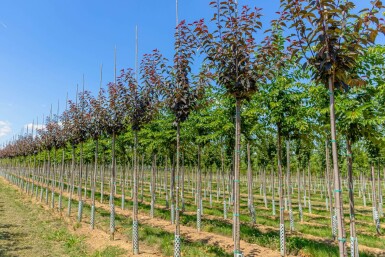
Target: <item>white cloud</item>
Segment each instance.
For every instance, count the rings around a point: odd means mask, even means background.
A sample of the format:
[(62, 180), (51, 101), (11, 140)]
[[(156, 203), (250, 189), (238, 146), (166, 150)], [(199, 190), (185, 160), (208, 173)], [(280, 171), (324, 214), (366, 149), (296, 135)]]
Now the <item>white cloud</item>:
[(9, 122), (5, 121), (0, 121), (0, 138), (8, 135), (12, 132), (11, 125)]

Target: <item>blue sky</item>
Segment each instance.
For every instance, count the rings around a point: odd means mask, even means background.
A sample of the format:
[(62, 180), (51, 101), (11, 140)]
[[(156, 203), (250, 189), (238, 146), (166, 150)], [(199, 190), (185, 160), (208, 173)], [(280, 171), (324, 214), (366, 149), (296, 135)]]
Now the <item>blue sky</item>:
[[(67, 91), (70, 99), (74, 99), (78, 83), (81, 87), (83, 73), (85, 75), (85, 89), (96, 93), (99, 86), (99, 66), (103, 63), (103, 85), (113, 80), (113, 60), (114, 46), (117, 46), (117, 63), (118, 69), (135, 66), (135, 26), (139, 25), (139, 56), (158, 48), (167, 58), (173, 55), (173, 37), (175, 25), (175, 0), (68, 0), (64, 1), (52, 0), (2, 0), (0, 11), (0, 146), (16, 134), (20, 134), (24, 126), (37, 118), (41, 122), (43, 114), (48, 115), (52, 104), (55, 113), (59, 102), (63, 112)], [(211, 0), (179, 0), (179, 18), (191, 21), (203, 18), (210, 18), (212, 10), (208, 5)], [(272, 19), (279, 6), (279, 0), (263, 1), (239, 0), (240, 5), (256, 5), (263, 8), (265, 26)]]
[[(173, 55), (173, 39), (175, 24), (175, 0), (113, 0), (109, 1), (97, 0), (68, 0), (64, 1), (42, 0), (3, 0), (1, 4), (0, 17), (0, 145), (20, 133), (25, 125), (38, 118), (40, 124), (43, 114), (48, 115), (52, 104), (55, 113), (59, 100), (62, 112), (67, 92), (70, 98), (74, 99), (77, 84), (81, 85), (84, 72), (86, 89), (96, 92), (99, 86), (99, 66), (103, 63), (103, 84), (113, 81), (113, 54), (115, 44), (117, 48), (117, 69), (135, 66), (135, 25), (139, 26), (139, 56), (158, 48), (167, 58)], [(209, 0), (179, 0), (179, 18), (191, 21), (211, 17), (211, 9), (208, 5)], [(266, 12), (273, 13), (278, 7), (279, 0), (272, 1), (259, 1)], [(240, 0), (240, 4), (252, 4), (256, 1)]]

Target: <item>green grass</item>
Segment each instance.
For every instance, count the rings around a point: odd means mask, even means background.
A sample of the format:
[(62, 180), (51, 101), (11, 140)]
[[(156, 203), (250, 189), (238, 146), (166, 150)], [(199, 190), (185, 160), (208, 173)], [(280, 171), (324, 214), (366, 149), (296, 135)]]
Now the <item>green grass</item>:
[(84, 256), (87, 254), (86, 249), (85, 243), (84, 242), (84, 238), (72, 234), (68, 232), (68, 230), (64, 228), (60, 228), (59, 230), (53, 231), (47, 235), (46, 239), (61, 243), (65, 248), (67, 253), (68, 253), (72, 256), (80, 255)]

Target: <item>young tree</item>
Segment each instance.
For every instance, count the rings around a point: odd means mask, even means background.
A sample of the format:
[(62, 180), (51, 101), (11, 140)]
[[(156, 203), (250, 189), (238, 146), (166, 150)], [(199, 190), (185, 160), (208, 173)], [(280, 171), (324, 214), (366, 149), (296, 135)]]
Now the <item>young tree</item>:
[[(116, 64), (115, 62), (115, 82), (113, 83), (109, 82), (107, 91), (108, 93), (108, 97), (104, 107), (106, 111), (106, 115), (105, 120), (106, 121), (104, 129), (107, 134), (111, 135), (111, 150), (112, 148), (111, 156), (111, 160), (112, 168), (111, 172), (110, 195), (110, 239), (113, 240), (115, 232), (115, 209), (114, 200), (115, 196), (116, 176), (116, 156), (115, 151), (116, 141), (116, 137), (125, 130), (126, 121), (127, 113), (127, 90), (122, 83), (116, 83)], [(116, 57), (116, 51), (115, 54)]]
[[(193, 62), (194, 50), (190, 44), (190, 39), (187, 38), (185, 33), (179, 31), (183, 30), (184, 23), (182, 22), (178, 27), (176, 34), (175, 48), (176, 52), (174, 56), (174, 65), (169, 71), (170, 79), (166, 84), (164, 90), (166, 96), (165, 103), (175, 116), (174, 125), (176, 128), (176, 164), (175, 177), (177, 178), (175, 194), (175, 242), (174, 257), (180, 257), (180, 242), (179, 197), (180, 177), (180, 125), (187, 119), (191, 112), (196, 106), (197, 101), (202, 95), (204, 75), (196, 77), (190, 75), (192, 60)], [(171, 198), (173, 204), (174, 200)]]
[(380, 137), (377, 128), (381, 121), (381, 116), (376, 107), (376, 101), (374, 101), (376, 87), (368, 86), (361, 89), (353, 89), (345, 94), (341, 94), (337, 96), (336, 116), (339, 122), (338, 122), (337, 127), (341, 133), (346, 136), (346, 153), (348, 173), (349, 195), (350, 230), (351, 246), (352, 256), (358, 256), (358, 245), (355, 224), (355, 220), (353, 176), (353, 168), (352, 145), (360, 139), (366, 138), (374, 140)]
[(79, 198), (78, 207), (78, 221), (81, 222), (83, 214), (83, 205), (84, 205), (82, 197), (83, 172), (84, 164), (84, 142), (88, 139), (89, 135), (90, 115), (86, 113), (86, 109), (90, 109), (86, 106), (89, 104), (87, 101), (86, 95), (90, 93), (84, 91), (84, 75), (83, 77), (83, 89), (81, 93), (79, 93), (79, 101), (78, 105), (76, 109), (77, 110), (76, 115), (74, 118), (75, 125), (77, 128), (79, 133), (78, 136), (78, 141), (80, 145), (80, 155), (79, 166), (78, 189), (78, 200)]
[[(145, 127), (142, 131), (144, 143), (151, 152), (151, 154), (155, 167), (152, 167), (151, 186), (151, 209), (150, 213), (152, 218), (154, 216), (155, 200), (155, 177), (156, 161), (157, 155), (162, 151), (167, 152), (169, 148), (168, 145), (174, 141), (174, 134), (171, 127), (168, 127), (168, 119), (171, 115), (166, 116), (164, 111), (164, 109), (157, 113), (156, 119)], [(163, 76), (166, 72), (166, 63), (167, 61), (157, 49), (155, 49), (149, 54), (144, 54), (140, 67), (141, 79), (145, 85), (145, 89), (151, 97), (152, 110), (148, 110), (148, 114), (151, 114), (151, 119), (155, 113), (156, 105), (162, 101), (164, 96), (162, 90), (165, 86), (167, 80)], [(168, 198), (167, 189), (165, 189), (166, 193), (166, 208), (168, 204)], [(167, 177), (167, 172), (164, 173)], [(164, 183), (167, 183), (166, 178)], [(153, 92), (150, 91), (152, 87)]]
[(286, 138), (287, 142), (286, 149), (288, 153), (286, 164), (287, 168), (287, 177), (289, 184), (286, 190), (288, 196), (287, 201), (289, 203), (290, 231), (294, 230), (294, 219), (291, 204), (290, 162), (290, 157), (289, 153), (290, 145), (290, 141), (296, 132), (296, 131), (303, 130), (308, 126), (306, 114), (303, 107), (301, 107), (303, 99), (303, 88), (300, 83), (296, 83), (294, 79), (287, 74), (287, 72), (284, 76), (281, 68), (282, 73), (277, 75), (269, 84), (265, 84), (261, 86), (261, 93), (260, 97), (261, 101), (264, 105), (265, 118), (268, 120), (264, 121), (270, 126), (275, 127), (277, 136), (277, 145), (276, 147), (277, 153), (279, 192), (280, 220), (281, 255), (286, 256), (284, 213), (284, 194), (283, 190), (284, 184), (282, 149), (282, 138)]
[(89, 122), (89, 128), (88, 132), (95, 145), (94, 160), (94, 170), (91, 177), (91, 210), (90, 223), (91, 229), (94, 229), (95, 221), (95, 200), (96, 180), (98, 169), (99, 140), (102, 134), (105, 124), (106, 111), (105, 106), (106, 99), (102, 85), (102, 75), (101, 73), (100, 87), (98, 97), (94, 98), (91, 94), (87, 94), (86, 96), (88, 103), (87, 107), (86, 112), (90, 117)]
[[(142, 84), (140, 84), (132, 69), (127, 69), (126, 71), (122, 70), (117, 82), (120, 87), (124, 87), (126, 89), (125, 100), (127, 112), (127, 121), (131, 126), (134, 136), (134, 172), (133, 177), (134, 177), (133, 200), (133, 252), (135, 255), (139, 254), (139, 248), (138, 219), (138, 159), (137, 155), (138, 141), (138, 134), (144, 125), (145, 124), (151, 121), (156, 112), (156, 108), (158, 104), (158, 88), (155, 88), (156, 84), (152, 84), (150, 78)], [(148, 74), (144, 74), (145, 79)]]
[[(60, 125), (59, 123), (60, 129), (58, 142), (59, 140), (60, 144), (56, 147), (59, 149), (61, 148), (62, 153), (61, 164), (59, 179), (59, 185), (60, 187), (59, 192), (58, 207), (60, 214), (62, 211), (62, 202), (64, 186), (64, 182), (65, 162), (65, 155), (67, 146), (67, 134), (63, 125), (63, 121), (62, 120)], [(60, 121), (62, 117), (58, 116), (58, 121)]]
[(343, 218), (341, 179), (338, 164), (334, 107), (335, 103), (334, 94), (334, 89), (339, 86), (343, 87), (354, 86), (355, 81), (350, 78), (349, 73), (357, 64), (357, 58), (362, 54), (362, 50), (365, 46), (374, 42), (379, 31), (385, 33), (385, 28), (378, 16), (383, 6), (381, 1), (372, 1), (372, 7), (363, 10), (359, 13), (354, 12), (355, 5), (352, 1), (324, 0), (317, 0), (313, 1), (301, 0), (297, 1), (281, 0), (282, 10), (282, 18), (277, 22), (282, 26), (290, 27), (288, 31), (290, 33), (287, 39), (291, 42), (289, 48), (292, 52), (293, 56), (299, 56), (300, 59), (305, 59), (304, 66), (310, 65), (313, 75), (313, 79), (323, 84), (329, 90), (330, 98), (330, 116), (331, 132), (335, 195), (338, 224), (338, 237), (340, 256), (346, 256), (347, 252), (345, 242), (346, 242)]
[(67, 211), (68, 211), (67, 215), (70, 216), (71, 212), (72, 197), (74, 188), (75, 168), (76, 163), (75, 152), (76, 148), (80, 141), (81, 133), (82, 133), (80, 129), (79, 122), (79, 118), (80, 110), (76, 99), (76, 103), (70, 100), (68, 102), (69, 108), (63, 113), (62, 117), (64, 133), (66, 133), (67, 137), (72, 149), (72, 154), (71, 170), (70, 175), (71, 173), (71, 179), (69, 188), (70, 192)]
[(376, 138), (372, 138), (368, 140), (366, 140), (366, 147), (368, 152), (368, 156), (370, 160), (371, 170), (372, 198), (372, 207), (373, 221), (376, 228), (377, 235), (381, 234), (380, 233), (380, 219), (378, 211), (378, 202), (376, 190), (376, 186), (375, 181), (376, 183), (375, 168), (375, 164), (378, 160), (380, 157), (380, 143)]
[(241, 108), (242, 102), (249, 99), (258, 89), (258, 84), (265, 79), (269, 69), (269, 65), (266, 61), (266, 57), (269, 49), (257, 46), (256, 33), (261, 29), (262, 25), (260, 21), (261, 13), (261, 9), (243, 6), (239, 12), (237, 1), (231, 0), (219, 2), (219, 0), (209, 3), (216, 11), (211, 21), (214, 23), (215, 28), (214, 32), (209, 32), (209, 28), (203, 20), (198, 21), (193, 24), (193, 30), (196, 36), (196, 40), (205, 54), (210, 67), (215, 70), (215, 79), (217, 84), (225, 88), (227, 94), (231, 95), (235, 100), (235, 128), (234, 187), (234, 209), (233, 213), (234, 251), (234, 256), (242, 255), (240, 247), (240, 222), (239, 218), (240, 210), (240, 181), (241, 119)]

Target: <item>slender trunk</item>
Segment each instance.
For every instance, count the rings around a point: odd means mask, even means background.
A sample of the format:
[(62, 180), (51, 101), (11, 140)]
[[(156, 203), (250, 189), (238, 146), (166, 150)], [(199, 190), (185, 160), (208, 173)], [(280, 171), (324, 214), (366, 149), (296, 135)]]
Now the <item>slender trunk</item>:
[(212, 178), (213, 172), (211, 167), (209, 171), (210, 172), (209, 175), (209, 200), (210, 208), (212, 208)]
[(379, 162), (378, 171), (378, 210), (379, 218), (381, 218), (383, 214), (383, 208), (382, 210), (383, 200), (382, 192), (381, 181), (380, 164)]
[(355, 220), (354, 194), (353, 177), (352, 156), (351, 144), (351, 140), (348, 138), (346, 142), (347, 148), (347, 155), (348, 173), (349, 191), (350, 221), (350, 226), (351, 248), (351, 257), (358, 257), (358, 247), (356, 235)]
[(75, 164), (75, 147), (76, 146), (72, 145), (72, 155), (71, 172), (71, 181), (69, 189), (70, 190), (69, 194), (70, 192), (68, 203), (68, 216), (70, 216), (71, 212), (71, 206), (72, 196), (74, 188), (74, 182)]
[(176, 172), (175, 170), (176, 176), (176, 181), (175, 202), (175, 228), (174, 257), (180, 257), (181, 255), (180, 242), (181, 244), (180, 237), (180, 222), (179, 213), (180, 215), (179, 208), (179, 191), (180, 181), (179, 177), (180, 173), (180, 167), (179, 163), (180, 159), (180, 125), (178, 121), (177, 126), (177, 131), (176, 144), (177, 142), (176, 149)]
[(330, 98), (330, 115), (331, 135), (332, 149), (333, 165), (334, 179), (335, 205), (337, 217), (338, 231), (338, 239), (339, 251), (340, 257), (344, 257), (347, 255), (346, 246), (346, 242), (344, 226), (343, 213), (342, 191), (341, 186), (341, 179), (338, 164), (338, 153), (336, 139), (335, 116), (334, 98), (333, 87), (333, 78), (331, 75), (328, 82), (329, 86)]
[(105, 182), (104, 176), (105, 166), (106, 164), (104, 152), (103, 151), (102, 159), (102, 163), (100, 173), (101, 173), (100, 175), (101, 179), (99, 180), (101, 180), (100, 187), (101, 196), (100, 197), (100, 203), (103, 203), (104, 195), (104, 180)]
[(248, 141), (247, 143), (247, 169), (248, 189), (248, 206), (251, 218), (252, 218), (252, 224), (254, 225), (256, 222), (256, 215), (254, 207), (253, 194), (253, 179), (251, 163), (250, 143)]
[(226, 190), (225, 185), (226, 187), (225, 176), (224, 158), (224, 154), (222, 149), (221, 154), (221, 165), (222, 181), (222, 185), (223, 193), (222, 191), (223, 199), (223, 209), (224, 219), (227, 219), (227, 214), (226, 197)]
[(264, 200), (265, 208), (267, 208), (267, 204), (266, 185), (267, 181), (266, 180), (266, 167), (263, 167), (263, 196)]
[(122, 176), (120, 185), (121, 187), (121, 209), (124, 210), (125, 208), (125, 193), (126, 179), (127, 181), (126, 174), (126, 167), (125, 165), (121, 165)]
[(273, 166), (271, 168), (271, 177), (272, 193), (272, 213), (274, 217), (276, 216), (275, 203), (275, 174)]
[(46, 179), (47, 183), (46, 184), (46, 191), (45, 189), (46, 195), (45, 194), (46, 199), (45, 199), (47, 206), (48, 204), (48, 193), (51, 180), (50, 176), (51, 170), (51, 155), (50, 150), (47, 150), (47, 154), (48, 153), (46, 168), (47, 166)]
[(181, 211), (184, 212), (185, 210), (184, 192), (184, 176), (185, 172), (184, 159), (182, 154), (181, 159), (182, 166), (181, 169), (181, 184), (182, 182), (181, 187), (181, 205), (182, 203)]
[(83, 203), (82, 198), (82, 182), (83, 164), (83, 141), (80, 145), (80, 161), (78, 187), (78, 196), (79, 200), (78, 205), (78, 222), (81, 222), (82, 220)]
[(94, 171), (92, 175), (91, 192), (91, 214), (90, 223), (91, 229), (94, 229), (95, 221), (95, 196), (96, 180), (96, 176), (98, 169), (98, 145), (99, 147), (98, 139), (96, 139), (95, 142), (94, 164)]
[(111, 174), (110, 193), (110, 202), (109, 200), (110, 208), (110, 240), (114, 240), (115, 228), (115, 209), (114, 200), (115, 194), (116, 174), (116, 170), (115, 151), (115, 146), (116, 136), (114, 131), (112, 134), (112, 167)]
[(385, 187), (385, 166), (384, 169), (384, 177), (383, 175), (384, 183), (384, 189)]
[(138, 174), (138, 158), (137, 154), (138, 140), (138, 132), (134, 130), (134, 172), (133, 177), (134, 181), (133, 196), (133, 229), (132, 233), (133, 247), (133, 254), (135, 255), (139, 254), (139, 245), (138, 224)]
[(169, 201), (168, 184), (168, 158), (169, 157), (165, 156), (165, 162), (164, 179), (164, 183), (165, 199), (165, 207), (168, 208), (169, 208)]
[(290, 143), (288, 139), (286, 142), (287, 166), (287, 182), (288, 186), (287, 189), (287, 193), (289, 209), (290, 228), (290, 232), (294, 231), (294, 220), (292, 206), (292, 201), (291, 197), (292, 189), (291, 179), (290, 168)]
[[(364, 173), (366, 172), (362, 172), (362, 194), (364, 202), (364, 207), (368, 206), (367, 205), (366, 201), (367, 195), (367, 188), (368, 178), (366, 174)], [(370, 174), (370, 171), (369, 172)]]
[(175, 157), (174, 155), (172, 161), (170, 169), (171, 167), (170, 185), (170, 193), (171, 211), (171, 223), (174, 224), (175, 222), (175, 193), (174, 195), (175, 189)]
[(332, 187), (331, 183), (330, 174), (330, 169), (329, 150), (328, 142), (329, 141), (325, 140), (325, 146), (326, 164), (326, 178), (328, 195), (329, 203), (330, 219), (332, 231), (332, 236), (334, 240), (335, 238), (335, 236), (333, 228), (333, 223), (334, 225), (333, 218), (334, 214), (333, 203), (332, 191), (331, 187)]
[(283, 185), (283, 176), (281, 160), (282, 159), (281, 154), (282, 149), (281, 142), (281, 129), (279, 125), (278, 124), (277, 141), (277, 153), (278, 165), (278, 169), (279, 175), (278, 173), (279, 189), (279, 197), (280, 217), (280, 228), (279, 226), (280, 232), (280, 252), (281, 256), (286, 256), (285, 232), (284, 216), (284, 212)]
[(84, 198), (87, 199), (87, 193), (88, 187), (87, 189), (88, 179), (89, 176), (88, 171), (89, 165), (85, 164), (84, 163), (85, 169), (85, 173), (84, 188)]
[(377, 199), (376, 195), (375, 176), (375, 169), (374, 164), (372, 161), (371, 167), (372, 185), (372, 201), (373, 217), (374, 223), (376, 227), (376, 231), (378, 235), (380, 234), (380, 230), (378, 212)]
[(236, 98), (236, 112), (235, 141), (234, 174), (234, 192), (233, 190), (234, 198), (234, 202), (233, 213), (234, 219), (233, 223), (234, 237), (234, 257), (240, 256), (238, 255), (242, 253), (240, 246), (240, 216), (239, 218), (240, 212), (240, 160), (241, 128), (241, 100)]
[(140, 181), (141, 187), (141, 198), (140, 202), (142, 203), (143, 201), (144, 195), (143, 197), (144, 183), (144, 157), (145, 157), (143, 153), (142, 158), (141, 172), (141, 176), (139, 177), (141, 177)]
[(220, 179), (219, 174), (219, 170), (220, 169), (216, 168), (216, 190), (217, 195), (216, 197), (218, 202), (219, 200), (220, 189), (219, 182)]
[(197, 231), (200, 232), (201, 228), (201, 207), (202, 203), (201, 190), (202, 186), (201, 167), (201, 146), (198, 144), (197, 168), (198, 175), (197, 173), (198, 180), (197, 183)]
[(32, 172), (32, 178), (31, 193), (32, 198), (33, 196), (33, 192), (35, 180), (36, 172), (36, 153), (33, 153), (34, 161)]
[(297, 168), (297, 176), (298, 184), (297, 188), (298, 186), (297, 192), (298, 190), (298, 204), (299, 214), (300, 222), (303, 222), (303, 214), (302, 210), (301, 193), (301, 177), (300, 173), (301, 173), (299, 168)]
[(308, 209), (310, 214), (312, 213), (311, 198), (311, 184), (312, 186), (311, 175), (310, 160), (309, 158), (308, 167)]
[(307, 203), (307, 183), (306, 183), (307, 181), (305, 175), (305, 170), (303, 167), (302, 172), (302, 178), (303, 184), (304, 198), (303, 202), (304, 202), (303, 204), (306, 209)]
[(150, 214), (151, 218), (154, 218), (155, 200), (155, 192), (156, 172), (156, 160), (157, 156), (155, 153), (153, 156), (152, 166), (151, 183), (151, 207)]
[(54, 148), (54, 162), (52, 175), (51, 192), (51, 208), (54, 209), (55, 195), (56, 178), (55, 174), (56, 170), (56, 162), (57, 154), (57, 150), (58, 149)]

